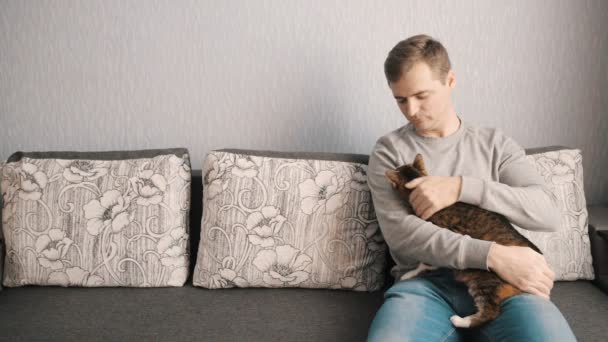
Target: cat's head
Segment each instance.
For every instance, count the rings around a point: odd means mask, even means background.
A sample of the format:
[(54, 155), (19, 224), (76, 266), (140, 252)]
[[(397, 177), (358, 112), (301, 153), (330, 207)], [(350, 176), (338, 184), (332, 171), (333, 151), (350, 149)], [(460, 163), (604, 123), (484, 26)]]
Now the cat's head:
[(386, 170), (386, 177), (393, 187), (398, 190), (401, 195), (404, 199), (409, 200), (409, 196), (412, 190), (406, 188), (405, 184), (417, 178), (428, 175), (423, 159), (422, 155), (418, 153), (412, 163), (403, 165), (393, 170)]

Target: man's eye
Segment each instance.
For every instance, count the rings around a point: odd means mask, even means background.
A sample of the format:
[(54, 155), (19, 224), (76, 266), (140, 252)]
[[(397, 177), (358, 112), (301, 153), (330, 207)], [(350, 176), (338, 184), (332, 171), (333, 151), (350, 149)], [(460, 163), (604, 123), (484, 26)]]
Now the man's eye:
[(398, 103), (402, 104), (406, 102), (406, 99), (401, 99), (397, 101)]

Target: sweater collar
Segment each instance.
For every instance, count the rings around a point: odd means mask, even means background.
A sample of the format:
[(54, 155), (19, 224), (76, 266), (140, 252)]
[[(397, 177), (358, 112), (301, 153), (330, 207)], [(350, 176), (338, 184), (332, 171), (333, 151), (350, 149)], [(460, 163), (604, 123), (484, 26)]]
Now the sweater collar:
[(421, 142), (425, 144), (436, 146), (443, 145), (450, 145), (458, 141), (463, 134), (465, 130), (466, 125), (465, 121), (458, 117), (460, 123), (459, 127), (456, 131), (449, 135), (444, 137), (430, 137), (422, 136), (416, 133), (415, 128), (410, 122), (408, 125), (410, 131), (411, 129), (412, 135), (416, 140)]

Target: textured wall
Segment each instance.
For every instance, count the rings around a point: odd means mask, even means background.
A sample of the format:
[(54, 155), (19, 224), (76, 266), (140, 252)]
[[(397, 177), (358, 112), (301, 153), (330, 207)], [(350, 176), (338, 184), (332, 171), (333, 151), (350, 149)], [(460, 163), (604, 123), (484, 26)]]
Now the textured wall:
[(608, 153), (606, 148), (608, 128), (608, 1), (327, 1), (40, 1), (0, 1), (0, 158), (6, 158), (15, 150), (98, 150), (151, 148), (184, 146), (190, 149), (194, 168), (200, 168), (204, 156), (211, 149), (229, 147), (262, 149), (369, 153), (377, 137), (405, 123), (385, 83), (382, 66), (386, 53), (398, 41), (413, 34), (427, 33), (440, 39), (450, 52), (458, 83), (454, 95), (457, 113), (467, 120), (480, 125), (500, 127), (526, 147), (560, 144), (581, 149), (584, 157), (585, 185), (588, 203), (608, 202)]

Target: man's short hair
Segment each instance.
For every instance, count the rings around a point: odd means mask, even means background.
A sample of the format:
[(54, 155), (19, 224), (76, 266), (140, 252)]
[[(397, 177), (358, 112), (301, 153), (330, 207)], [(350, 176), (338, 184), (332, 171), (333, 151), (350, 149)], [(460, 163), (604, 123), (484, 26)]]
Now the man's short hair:
[(425, 34), (420, 34), (408, 38), (395, 45), (388, 55), (385, 61), (384, 66), (385, 75), (389, 83), (397, 82), (405, 72), (409, 71), (412, 66), (421, 61), (427, 64), (435, 76), (439, 79), (442, 84), (445, 84), (446, 77), (451, 68), (451, 65), (447, 51), (440, 42)]

